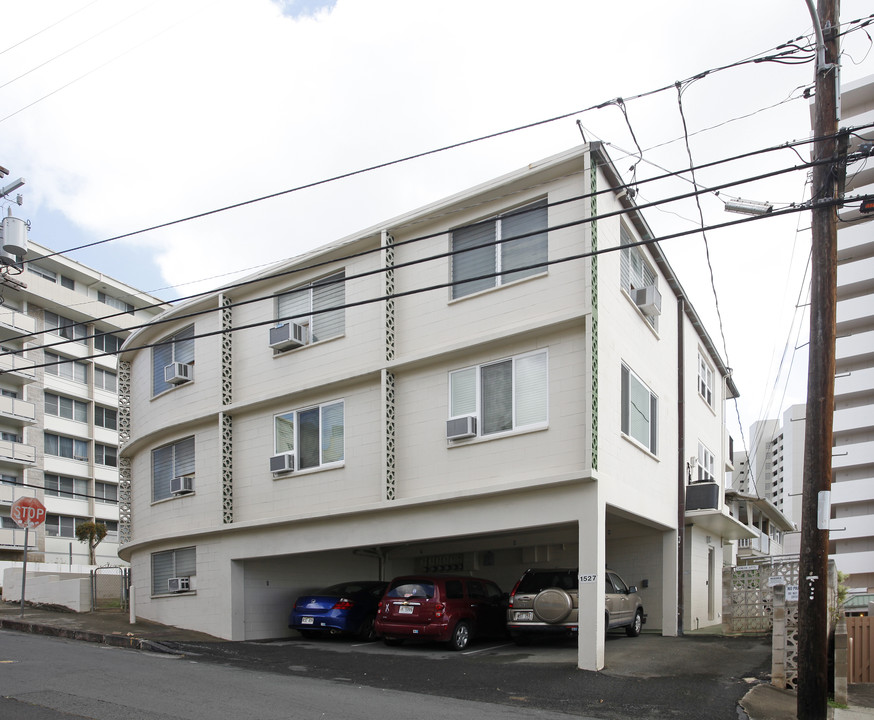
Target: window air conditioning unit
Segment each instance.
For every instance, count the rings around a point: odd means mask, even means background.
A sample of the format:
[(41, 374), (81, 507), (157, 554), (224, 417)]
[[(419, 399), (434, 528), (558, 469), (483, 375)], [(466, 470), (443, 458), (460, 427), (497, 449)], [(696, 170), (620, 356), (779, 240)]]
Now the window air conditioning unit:
[(194, 492), (194, 476), (178, 476), (171, 479), (170, 489), (171, 495), (182, 495), (189, 494)]
[(307, 334), (307, 327), (293, 322), (288, 322), (276, 326), (269, 329), (269, 346), (276, 350), (283, 350), (302, 346), (306, 344)]
[(164, 367), (164, 379), (166, 383), (177, 385), (183, 383), (193, 380), (193, 366), (190, 364), (174, 362)]
[(633, 290), (633, 298), (635, 303), (643, 313), (648, 316), (658, 316), (661, 312), (661, 295), (655, 285)]
[(275, 475), (286, 473), (293, 472), (295, 468), (294, 452), (286, 452), (271, 457), (269, 463), (271, 472)]
[(458, 418), (447, 420), (447, 427), (446, 436), (448, 440), (454, 440), (475, 437), (477, 432), (475, 416), (467, 416)]
[(168, 590), (175, 593), (190, 591), (190, 577), (176, 577), (168, 579)]

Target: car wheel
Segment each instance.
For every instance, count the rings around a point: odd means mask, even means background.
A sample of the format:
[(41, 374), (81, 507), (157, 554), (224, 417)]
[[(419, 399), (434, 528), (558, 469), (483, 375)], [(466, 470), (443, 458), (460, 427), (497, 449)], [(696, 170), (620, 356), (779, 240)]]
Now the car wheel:
[(376, 635), (374, 627), (375, 616), (372, 615), (365, 618), (356, 634), (357, 639), (364, 642), (376, 640)]
[(403, 640), (399, 638), (384, 637), (383, 639), (385, 646), (400, 646), (403, 642)]
[(626, 627), (626, 634), (630, 637), (636, 637), (640, 634), (643, 622), (642, 614), (642, 610), (638, 609), (633, 620), (632, 624)]
[(449, 643), (451, 649), (457, 651), (463, 650), (469, 645), (471, 637), (470, 626), (466, 621), (459, 621), (455, 627), (450, 638)]

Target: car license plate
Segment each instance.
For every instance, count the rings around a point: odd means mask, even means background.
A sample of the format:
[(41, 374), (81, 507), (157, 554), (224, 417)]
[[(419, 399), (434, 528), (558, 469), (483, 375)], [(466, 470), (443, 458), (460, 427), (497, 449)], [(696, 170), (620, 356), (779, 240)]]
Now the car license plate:
[(533, 621), (533, 611), (529, 611), (525, 612), (514, 612), (514, 620), (519, 621)]
[(302, 617), (301, 620), (301, 624), (306, 625), (310, 625), (314, 623), (314, 618), (312, 617)]
[(398, 607), (398, 614), (413, 614), (414, 610), (414, 606), (408, 606), (402, 605)]

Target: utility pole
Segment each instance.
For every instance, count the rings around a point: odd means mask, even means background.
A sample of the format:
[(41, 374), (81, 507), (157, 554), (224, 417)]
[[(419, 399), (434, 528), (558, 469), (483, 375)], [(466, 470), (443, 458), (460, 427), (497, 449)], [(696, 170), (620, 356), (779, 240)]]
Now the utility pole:
[(828, 515), (826, 511), (831, 484), (834, 401), (837, 244), (837, 209), (834, 201), (838, 192), (839, 145), (836, 136), (838, 129), (839, 57), (839, 0), (820, 0), (814, 14), (811, 0), (807, 1), (817, 33), (814, 121), (813, 125), (815, 166), (813, 170), (811, 288), (809, 360), (804, 457), (799, 590), (797, 717), (801, 720), (826, 720), (828, 710)]

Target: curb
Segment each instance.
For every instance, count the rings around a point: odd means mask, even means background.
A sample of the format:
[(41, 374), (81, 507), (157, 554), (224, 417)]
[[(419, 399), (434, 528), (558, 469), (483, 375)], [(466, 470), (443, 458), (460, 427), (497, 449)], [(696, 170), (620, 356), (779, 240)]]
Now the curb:
[(69, 629), (25, 621), (0, 618), (0, 629), (7, 629), (27, 633), (58, 637), (102, 644), (119, 647), (151, 651), (177, 655), (181, 654), (172, 648), (150, 640), (133, 636), (113, 635), (108, 635), (91, 631)]

